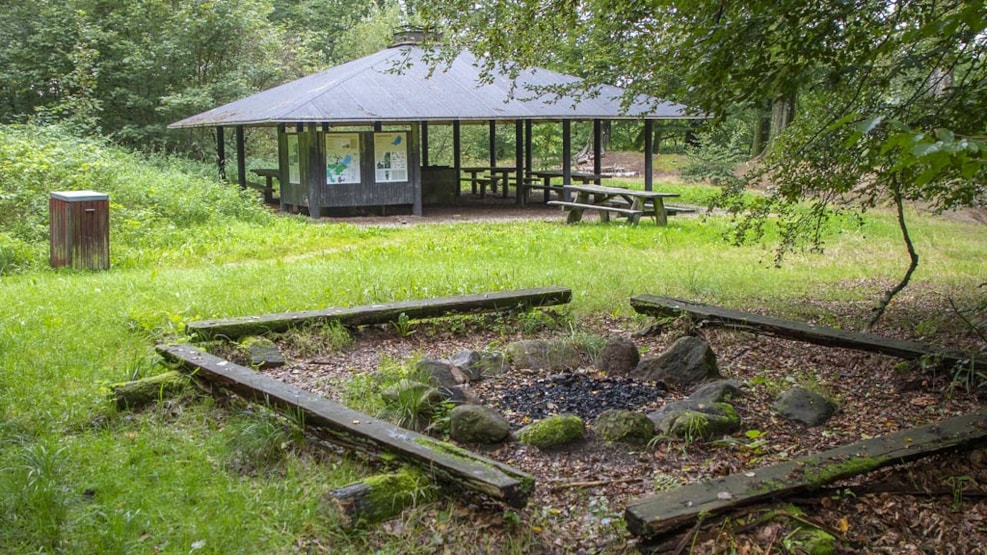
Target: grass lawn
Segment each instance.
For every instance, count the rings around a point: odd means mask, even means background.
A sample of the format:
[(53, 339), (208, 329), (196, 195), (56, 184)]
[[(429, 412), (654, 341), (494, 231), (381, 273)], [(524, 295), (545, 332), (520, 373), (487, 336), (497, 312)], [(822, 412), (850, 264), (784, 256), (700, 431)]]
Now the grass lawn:
[[(373, 470), (357, 459), (305, 447), (299, 432), (255, 405), (221, 403), (204, 394), (162, 401), (140, 412), (119, 411), (107, 399), (106, 385), (162, 372), (153, 345), (182, 338), (184, 323), (199, 319), (353, 305), (553, 285), (572, 287), (575, 298), (568, 310), (573, 321), (603, 315), (615, 317), (631, 331), (647, 321), (632, 314), (627, 298), (645, 292), (805, 318), (813, 309), (806, 299), (853, 301), (862, 307), (855, 320), (835, 323), (855, 328), (868, 316), (865, 306), (904, 271), (907, 261), (891, 214), (868, 212), (862, 226), (841, 217), (830, 221), (824, 252), (795, 254), (780, 268), (773, 267), (773, 243), (733, 248), (720, 240), (731, 224), (726, 218), (673, 218), (668, 227), (531, 222), (469, 223), (382, 227), (312, 222), (300, 217), (213, 218), (194, 225), (174, 226), (165, 221), (147, 227), (133, 209), (113, 235), (112, 270), (97, 273), (37, 268), (0, 277), (0, 552), (131, 553), (291, 553), (296, 549), (342, 553), (434, 553), (436, 546), (416, 544), (391, 528), (346, 533), (321, 508), (322, 495)], [(985, 227), (914, 214), (912, 233), (923, 260), (914, 280), (924, 290), (951, 295), (963, 303), (981, 299), (987, 277)], [(503, 512), (504, 525), (514, 532), (501, 551), (525, 553), (537, 531), (514, 511)], [(686, 193), (696, 200), (710, 191), (693, 187)], [(458, 546), (465, 551), (484, 545), (478, 530), (476, 546)]]

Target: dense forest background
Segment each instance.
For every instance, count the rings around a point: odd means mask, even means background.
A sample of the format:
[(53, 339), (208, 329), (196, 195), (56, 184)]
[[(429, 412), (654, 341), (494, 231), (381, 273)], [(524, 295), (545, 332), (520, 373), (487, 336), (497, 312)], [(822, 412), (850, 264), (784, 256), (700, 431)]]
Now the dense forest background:
[(0, 123), (64, 123), (81, 133), (107, 135), (118, 143), (148, 151), (182, 152), (204, 159), (216, 150), (214, 140), (208, 132), (166, 130), (167, 124), (267, 88), (385, 48), (399, 20), (399, 7), (393, 1), (243, 0), (215, 1), (193, 0), (20, 0), (6, 4), (0, 23)]
[[(60, 124), (76, 135), (103, 135), (118, 144), (147, 152), (178, 153), (204, 162), (215, 157), (214, 130), (167, 130), (168, 124), (248, 95), (386, 48), (396, 30), (413, 19), (397, 1), (319, 0), (66, 0), (15, 1), (8, 4), (0, 21), (0, 123)], [(616, 150), (635, 149), (643, 146), (642, 125), (616, 125), (606, 137)], [(564, 46), (544, 63), (548, 68), (578, 74), (580, 70), (578, 47)], [(465, 158), (486, 159), (487, 135), (484, 129), (469, 127), (464, 136)], [(669, 149), (682, 150), (686, 126), (672, 121), (659, 131)], [(544, 125), (534, 140), (547, 156), (558, 150), (560, 131)], [(273, 144), (261, 130), (248, 130), (253, 155), (263, 157)], [(451, 157), (451, 138), (438, 129), (433, 140), (434, 160)], [(513, 156), (513, 131), (498, 134), (498, 149)], [(576, 129), (576, 142), (589, 140), (590, 127)]]

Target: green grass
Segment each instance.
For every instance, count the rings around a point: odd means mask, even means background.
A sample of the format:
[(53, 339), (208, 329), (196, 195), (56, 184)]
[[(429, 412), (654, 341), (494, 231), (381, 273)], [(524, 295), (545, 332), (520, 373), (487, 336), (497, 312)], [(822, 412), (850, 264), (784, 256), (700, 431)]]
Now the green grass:
[[(907, 264), (892, 215), (880, 212), (867, 213), (863, 227), (840, 217), (828, 223), (825, 252), (794, 254), (781, 269), (773, 267), (772, 241), (737, 249), (720, 241), (731, 224), (726, 218), (672, 218), (669, 227), (530, 222), (371, 227), (326, 223), (314, 224), (302, 218), (261, 216), (233, 207), (239, 201), (227, 199), (231, 207), (225, 215), (198, 220), (193, 210), (179, 220), (160, 221), (137, 232), (116, 231), (111, 237), (111, 270), (97, 273), (47, 269), (35, 262), (0, 276), (0, 551), (87, 553), (285, 553), (318, 545), (339, 553), (429, 553), (434, 549), (415, 540), (428, 527), (408, 516), (413, 533), (404, 538), (376, 530), (346, 534), (321, 509), (322, 495), (371, 471), (352, 460), (306, 448), (291, 425), (250, 406), (221, 406), (203, 395), (162, 402), (139, 413), (118, 412), (105, 395), (104, 385), (160, 372), (153, 344), (182, 337), (185, 322), (198, 319), (373, 303), (551, 285), (570, 286), (575, 294), (567, 316), (578, 331), (579, 319), (604, 314), (634, 320), (627, 298), (646, 292), (746, 308), (769, 307), (774, 314), (804, 312), (799, 299), (870, 300), (880, 288), (848, 287), (853, 280), (896, 280)], [(914, 280), (962, 299), (974, 299), (987, 276), (984, 227), (916, 215), (912, 231), (923, 260)], [(515, 532), (509, 552), (524, 553), (534, 540), (513, 512), (504, 516)], [(683, 184), (690, 201), (709, 189)], [(157, 183), (153, 170), (143, 167), (144, 184)], [(20, 244), (44, 252), (24, 234)]]

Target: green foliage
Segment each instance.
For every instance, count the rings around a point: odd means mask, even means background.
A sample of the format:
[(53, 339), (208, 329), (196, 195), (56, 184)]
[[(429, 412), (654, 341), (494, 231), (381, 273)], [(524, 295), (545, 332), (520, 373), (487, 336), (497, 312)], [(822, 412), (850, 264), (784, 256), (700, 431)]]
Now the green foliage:
[(54, 444), (39, 441), (21, 444), (9, 450), (9, 455), (0, 460), (0, 490), (5, 492), (0, 501), (0, 543), (10, 546), (20, 546), (20, 550), (30, 550), (29, 546), (37, 546), (46, 551), (53, 551), (61, 545), (67, 527), (70, 504), (66, 489), (65, 477), (67, 460), (63, 449)]
[(214, 140), (209, 132), (169, 132), (165, 125), (278, 84), (385, 47), (401, 11), (393, 2), (251, 0), (204, 2), (197, 0), (102, 0), (34, 1), (14, 0), (6, 4), (0, 28), (0, 122), (62, 122), (82, 131), (108, 133), (121, 143), (148, 151), (186, 151), (204, 160), (212, 158)]
[(401, 337), (407, 337), (415, 333), (413, 325), (406, 313), (402, 312), (399, 315), (396, 321), (392, 322), (392, 325)]
[(224, 466), (230, 471), (235, 473), (252, 474), (277, 468), (296, 441), (301, 438), (300, 430), (287, 421), (270, 412), (263, 412), (256, 414), (245, 414), (230, 423), (222, 430), (227, 442), (224, 457)]
[[(560, 92), (578, 94), (607, 81), (624, 85), (628, 100), (641, 93), (681, 102), (719, 120), (738, 109), (755, 111), (756, 129), (762, 130), (762, 108), (771, 105), (771, 136), (761, 163), (743, 180), (731, 180), (719, 205), (740, 216), (732, 235), (736, 241), (759, 240), (775, 222), (779, 243), (776, 260), (806, 244), (820, 248), (832, 206), (843, 207), (849, 202), (864, 210), (890, 202), (919, 201), (937, 211), (987, 204), (987, 150), (982, 115), (987, 109), (987, 39), (987, 9), (982, 2), (868, 0), (852, 3), (836, 0), (808, 3), (794, 0), (724, 3), (716, 1), (678, 2), (553, 2), (496, 0), (478, 5), (456, 0), (448, 2), (414, 2), (410, 4), (426, 24), (443, 30), (451, 50), (468, 47), (488, 55), (485, 69), (554, 65), (581, 67), (584, 80)], [(899, 224), (911, 263), (899, 285), (887, 293), (875, 318), (909, 280), (918, 262), (902, 211)], [(731, 156), (726, 141), (706, 145), (706, 167), (727, 166)], [(768, 187), (764, 201), (752, 204), (737, 201), (745, 186)]]
[(700, 145), (687, 149), (688, 162), (681, 172), (683, 176), (695, 181), (706, 180), (715, 183), (736, 180), (736, 166), (749, 157), (752, 134), (749, 121), (741, 117), (729, 118), (728, 124), (708, 125), (696, 134)]
[(253, 196), (227, 184), (173, 169), (169, 158), (140, 156), (95, 140), (80, 138), (59, 126), (0, 126), (0, 273), (40, 266), (46, 253), (48, 238), (49, 195), (51, 191), (92, 190), (107, 193), (110, 199), (111, 252), (116, 260), (149, 246), (178, 240), (193, 227), (231, 221), (262, 222), (270, 218)]

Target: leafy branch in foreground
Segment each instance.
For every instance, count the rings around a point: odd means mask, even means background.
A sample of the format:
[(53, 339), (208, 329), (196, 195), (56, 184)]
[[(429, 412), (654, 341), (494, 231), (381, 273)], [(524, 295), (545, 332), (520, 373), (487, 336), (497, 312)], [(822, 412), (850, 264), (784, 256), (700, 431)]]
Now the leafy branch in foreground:
[[(935, 211), (987, 204), (987, 140), (982, 115), (987, 109), (987, 7), (981, 2), (922, 0), (905, 3), (883, 0), (801, 2), (794, 0), (722, 3), (714, 0), (637, 2), (495, 0), (478, 5), (462, 0), (408, 3), (425, 25), (443, 29), (449, 48), (468, 47), (488, 57), (489, 67), (546, 66), (584, 76), (567, 91), (543, 91), (577, 94), (605, 82), (624, 86), (628, 100), (642, 94), (685, 103), (718, 120), (749, 107), (759, 112), (772, 105), (772, 139), (758, 165), (743, 181), (743, 185), (770, 186), (767, 198), (751, 205), (731, 201), (729, 193), (741, 190), (741, 182), (731, 183), (721, 203), (740, 217), (735, 239), (759, 238), (768, 222), (778, 222), (781, 240), (777, 260), (799, 245), (821, 246), (823, 225), (833, 209), (859, 209), (916, 202)], [(908, 239), (903, 209), (899, 221), (910, 259), (905, 277), (886, 293), (875, 314), (876, 318), (910, 277), (919, 259)]]

